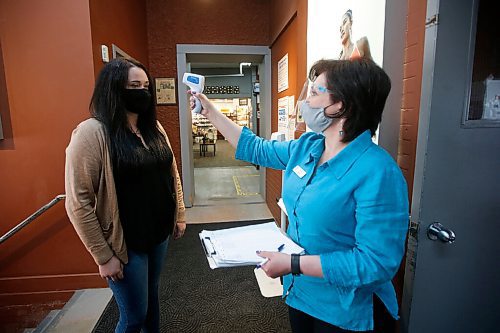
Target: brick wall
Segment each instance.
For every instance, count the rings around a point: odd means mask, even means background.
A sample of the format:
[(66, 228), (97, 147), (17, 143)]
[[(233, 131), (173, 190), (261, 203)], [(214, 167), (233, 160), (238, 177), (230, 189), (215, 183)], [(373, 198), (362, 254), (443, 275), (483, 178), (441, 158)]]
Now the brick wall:
[[(266, 0), (252, 0), (250, 5), (248, 0), (219, 0), (215, 3), (211, 1), (173, 0), (148, 0), (147, 5), (148, 39), (150, 72), (153, 77), (177, 77), (176, 44), (207, 44), (230, 45), (269, 45), (269, 14), (270, 2)], [(178, 105), (157, 107), (158, 118), (169, 136), (180, 171), (182, 170), (181, 161), (181, 152)]]
[(408, 9), (406, 35), (404, 58), (403, 83), (403, 94), (401, 106), (401, 123), (397, 161), (403, 172), (408, 184), (411, 201), (416, 153), (417, 136), (421, 89), (423, 56), (425, 28), (426, 2), (415, 0), (408, 0)]
[[(410, 204), (412, 197), (412, 191), (414, 179), (414, 170), (415, 164), (417, 139), (421, 89), (423, 57), (425, 30), (426, 2), (415, 0), (408, 0), (407, 25), (405, 35), (404, 66), (403, 73), (403, 94), (401, 104), (401, 120), (398, 151), (397, 161), (404, 175), (408, 185)], [(403, 290), (405, 266), (406, 259), (403, 258), (400, 268), (393, 281), (398, 299), (399, 304), (401, 304)]]

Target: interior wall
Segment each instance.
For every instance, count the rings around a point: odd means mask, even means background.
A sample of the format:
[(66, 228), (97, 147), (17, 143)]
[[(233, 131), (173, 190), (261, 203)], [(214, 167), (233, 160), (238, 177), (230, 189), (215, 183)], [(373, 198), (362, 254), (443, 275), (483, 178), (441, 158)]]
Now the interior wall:
[[(307, 31), (307, 0), (298, 0), (289, 2), (283, 1), (273, 1), (273, 7), (271, 21), (272, 33), (275, 38), (271, 42), (272, 69), (271, 80), (272, 87), (271, 110), (271, 132), (276, 132), (278, 129), (278, 116), (277, 107), (279, 98), (293, 95), (296, 101), (306, 77)], [(282, 172), (277, 170), (267, 169), (266, 198), (267, 205), (276, 221), (280, 221), (280, 210), (277, 204), (277, 200), (281, 197), (282, 181)], [(278, 80), (278, 61), (284, 57), (288, 53), (288, 72), (289, 88), (279, 93), (277, 88)]]
[[(305, 1), (298, 0), (272, 0), (271, 3), (270, 13), (271, 17), (270, 22), (270, 41), (272, 45), (283, 31), (290, 21), (291, 18), (297, 14), (299, 3)], [(307, 7), (307, 1), (306, 2)]]
[[(413, 187), (417, 140), (421, 90), (423, 58), (425, 33), (426, 7), (426, 2), (417, 0), (408, 0), (407, 21), (405, 35), (403, 79), (403, 93), (401, 101), (401, 118), (397, 159), (398, 164), (402, 171), (407, 183), (410, 203), (412, 200), (412, 191)], [(398, 302), (401, 306), (404, 284), (404, 277), (406, 258), (403, 258), (401, 265), (393, 281), (396, 291)]]
[(401, 123), (399, 139), (398, 155), (397, 160), (399, 165), (402, 170), (408, 184), (410, 199), (410, 203), (413, 188), (416, 151), (420, 102), (423, 59), (425, 32), (426, 6), (426, 1), (412, 0), (408, 0), (408, 9), (404, 56), (403, 81), (403, 93), (401, 105)]
[[(252, 0), (251, 6), (247, 0), (219, 0), (215, 3), (210, 1), (180, 0), (147, 0), (147, 13), (150, 69), (153, 77), (170, 77), (177, 78), (176, 44), (255, 45), (269, 45), (269, 12), (270, 2), (266, 0)], [(157, 107), (158, 117), (169, 136), (180, 171), (182, 170), (181, 159), (181, 145), (178, 104), (169, 106), (162, 105)], [(177, 82), (177, 89), (185, 89), (179, 86), (183, 83)]]
[[(271, 132), (278, 132), (278, 99), (287, 96), (295, 95), (295, 100), (298, 96), (296, 80), (297, 76), (297, 41), (296, 39), (298, 26), (295, 14), (292, 19), (273, 45), (271, 53), (272, 63), (272, 71), (271, 80), (272, 90), (271, 107), (272, 111), (271, 116)], [(266, 200), (268, 206), (275, 219), (279, 222), (280, 210), (276, 202), (281, 198), (282, 180), (282, 170), (267, 169)], [(278, 93), (277, 89), (278, 83), (278, 62), (288, 53), (288, 89)]]
[(90, 13), (94, 67), (94, 72), (96, 77), (104, 65), (101, 56), (101, 45), (107, 45), (109, 52), (109, 59), (112, 60), (112, 44), (114, 44), (130, 56), (144, 64), (148, 69), (149, 65), (148, 52), (147, 26), (146, 13), (146, 2), (133, 0), (90, 0)]
[[(88, 105), (94, 81), (88, 0), (59, 1), (55, 0), (18, 0), (14, 1), (0, 1), (0, 33), (11, 134), (9, 140), (0, 140), (0, 231), (2, 235), (59, 194), (64, 193), (64, 170), (65, 150), (74, 126), (88, 116)], [(72, 294), (75, 289), (102, 284), (101, 279), (97, 277), (95, 265), (76, 235), (66, 215), (63, 203), (59, 203), (28, 226), (1, 245), (0, 256), (0, 331), (7, 331), (6, 327), (34, 323), (43, 315), (38, 312), (37, 304), (42, 303), (49, 307), (60, 307)], [(15, 316), (23, 312), (29, 315), (28, 322), (22, 322)]]
[(8, 102), (6, 85), (5, 78), (5, 74), (3, 57), (2, 44), (1, 37), (0, 40), (0, 145), (1, 149), (5, 149), (12, 148), (12, 133), (10, 119), (10, 114)]

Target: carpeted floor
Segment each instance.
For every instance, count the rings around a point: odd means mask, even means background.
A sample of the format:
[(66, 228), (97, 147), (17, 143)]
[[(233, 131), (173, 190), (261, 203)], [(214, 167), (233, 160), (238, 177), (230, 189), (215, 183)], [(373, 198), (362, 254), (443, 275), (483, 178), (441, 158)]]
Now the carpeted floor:
[(194, 168), (215, 167), (245, 166), (251, 166), (252, 164), (242, 161), (234, 159), (235, 149), (225, 140), (216, 140), (216, 152), (214, 156), (213, 151), (213, 147), (208, 148), (208, 152), (204, 156), (200, 156), (198, 144), (194, 144), (193, 150), (194, 164)]
[[(261, 295), (252, 267), (219, 268), (214, 270), (210, 269), (202, 248), (198, 235), (201, 230), (214, 230), (264, 222), (266, 221), (253, 221), (249, 222), (238, 222), (188, 225), (185, 235), (182, 239), (170, 243), (164, 268), (161, 276), (160, 291), (161, 332), (212, 332), (223, 333), (243, 332), (247, 333), (258, 332), (290, 332), (287, 307), (281, 297), (266, 298)], [(113, 332), (118, 318), (118, 312), (116, 304), (112, 298), (93, 332), (98, 333)]]

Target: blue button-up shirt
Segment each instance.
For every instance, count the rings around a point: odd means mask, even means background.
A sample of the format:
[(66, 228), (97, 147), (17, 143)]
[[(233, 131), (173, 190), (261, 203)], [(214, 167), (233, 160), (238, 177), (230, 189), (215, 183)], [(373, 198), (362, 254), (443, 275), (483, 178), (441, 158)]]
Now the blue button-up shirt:
[(396, 319), (398, 310), (396, 296), (391, 280), (396, 273), (403, 255), (408, 222), (408, 189), (400, 169), (391, 156), (384, 150), (372, 142), (369, 130), (361, 134), (332, 159), (318, 166), (318, 162), (325, 148), (325, 138), (322, 134), (305, 133), (297, 140), (282, 142), (264, 140), (256, 136), (248, 129), (244, 127), (237, 146), (236, 158), (266, 167), (284, 170), (283, 200), (288, 213), (289, 226), (287, 232), (289, 237), (304, 248), (307, 255), (319, 255), (324, 277), (320, 278), (302, 275), (293, 277), (289, 275), (284, 277), (284, 294), (292, 286), (286, 300), (287, 304), (314, 317), (345, 329), (358, 331), (373, 329), (373, 293), (377, 294)]

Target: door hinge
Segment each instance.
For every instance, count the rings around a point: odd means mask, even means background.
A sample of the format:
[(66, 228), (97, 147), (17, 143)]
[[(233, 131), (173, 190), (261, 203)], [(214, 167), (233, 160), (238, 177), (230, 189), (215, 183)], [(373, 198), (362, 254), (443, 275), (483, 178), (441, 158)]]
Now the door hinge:
[(409, 231), (409, 235), (413, 237), (416, 240), (418, 240), (419, 224), (420, 223), (410, 221)]
[(426, 28), (429, 27), (440, 24), (439, 23), (439, 14), (436, 14), (432, 16), (431, 17), (426, 19), (426, 23), (425, 24)]

